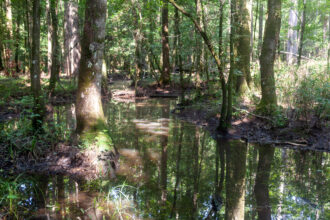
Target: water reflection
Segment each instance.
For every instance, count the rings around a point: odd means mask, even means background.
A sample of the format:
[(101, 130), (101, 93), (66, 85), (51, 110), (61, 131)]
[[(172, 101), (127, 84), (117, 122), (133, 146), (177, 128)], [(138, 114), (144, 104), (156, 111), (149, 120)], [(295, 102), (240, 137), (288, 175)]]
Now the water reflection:
[[(0, 216), (21, 216), (27, 218), (33, 215), (37, 218), (50, 219), (159, 219), (327, 219), (329, 215), (329, 154), (320, 152), (296, 151), (265, 146), (252, 146), (240, 141), (214, 140), (201, 128), (174, 118), (169, 113), (177, 101), (153, 99), (136, 103), (109, 103), (106, 108), (112, 139), (121, 154), (115, 180), (101, 179), (90, 182), (83, 182), (60, 176), (55, 177), (25, 176), (14, 177), (0, 176)], [(72, 117), (72, 106), (67, 106), (56, 109), (54, 119), (60, 124), (70, 128), (75, 126)]]

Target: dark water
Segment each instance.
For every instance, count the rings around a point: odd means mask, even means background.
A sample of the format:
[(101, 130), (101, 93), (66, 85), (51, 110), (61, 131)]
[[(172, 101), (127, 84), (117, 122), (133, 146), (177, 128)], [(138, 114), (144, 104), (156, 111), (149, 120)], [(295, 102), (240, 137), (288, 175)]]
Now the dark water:
[[(62, 176), (36, 176), (22, 175), (8, 178), (0, 177), (0, 217), (13, 212), (14, 218), (27, 219), (32, 216), (41, 219), (235, 219), (330, 219), (329, 153), (302, 151), (251, 145), (238, 141), (215, 140), (203, 129), (177, 119), (169, 112), (174, 108), (176, 101), (167, 99), (154, 99), (134, 103), (109, 103), (105, 110), (110, 126), (111, 136), (115, 145), (119, 149), (121, 156), (115, 179), (101, 179), (88, 182), (78, 181)], [(70, 118), (71, 107), (64, 107), (57, 110), (57, 121), (69, 128), (75, 125)]]

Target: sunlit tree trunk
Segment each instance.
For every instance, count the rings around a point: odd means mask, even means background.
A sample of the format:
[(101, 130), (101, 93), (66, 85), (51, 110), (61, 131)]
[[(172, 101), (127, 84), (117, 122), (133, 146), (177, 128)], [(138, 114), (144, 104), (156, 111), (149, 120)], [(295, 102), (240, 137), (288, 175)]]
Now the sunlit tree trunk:
[(289, 18), (288, 22), (289, 24), (288, 31), (287, 50), (288, 53), (286, 57), (288, 64), (292, 64), (293, 63), (295, 59), (294, 58), (297, 54), (298, 53), (298, 49), (297, 40), (298, 40), (297, 33), (298, 15), (297, 6), (298, 8), (297, 0), (293, 0), (292, 3), (292, 5), (289, 12)]
[(40, 0), (33, 0), (33, 20), (32, 43), (32, 52), (31, 71), (30, 75), (31, 79), (31, 88), (33, 95), (34, 103), (33, 110), (34, 116), (32, 119), (32, 125), (35, 132), (41, 131), (44, 115), (45, 114), (44, 103), (41, 91), (40, 76)]
[(102, 66), (102, 61), (104, 53), (105, 26), (105, 22), (107, 6), (107, 0), (87, 0), (86, 5), (84, 30), (82, 42), (82, 54), (80, 62), (79, 73), (78, 88), (76, 102), (77, 132), (79, 134), (97, 129), (105, 124), (105, 119), (102, 106), (101, 97)]
[(49, 90), (50, 96), (53, 96), (56, 85), (56, 82), (59, 81), (60, 62), (59, 57), (60, 59), (60, 52), (58, 38), (58, 19), (57, 12), (58, 0), (50, 0), (51, 19), (52, 29), (52, 35), (51, 40), (52, 38), (52, 43), (51, 50), (52, 48), (51, 57), (51, 73), (50, 77)]
[(175, 50), (175, 66), (179, 69), (180, 79), (181, 95), (180, 99), (181, 103), (184, 103), (184, 87), (183, 76), (183, 72), (182, 68), (183, 68), (181, 51), (182, 45), (181, 39), (180, 22), (181, 18), (180, 20), (179, 12), (177, 8), (175, 8), (175, 16), (174, 20), (175, 24), (174, 26), (175, 38), (175, 44), (174, 42)]
[(249, 9), (249, 0), (232, 0), (231, 4), (233, 5), (234, 10), (233, 14), (234, 20), (230, 26), (234, 26), (234, 51), (234, 55), (236, 55), (236, 49), (237, 51), (237, 57), (235, 56), (236, 61), (235, 64), (235, 71), (239, 71), (239, 75), (236, 78), (236, 92), (241, 95), (250, 87), (251, 79), (250, 68), (250, 64), (251, 46), (250, 48), (251, 40), (251, 30), (250, 32), (251, 24), (252, 23), (250, 19), (251, 17)]
[(266, 23), (264, 39), (260, 59), (261, 84), (262, 94), (261, 102), (259, 105), (260, 110), (265, 114), (273, 115), (277, 106), (277, 101), (274, 74), (274, 64), (277, 46), (278, 45), (280, 29), (281, 25), (281, 0), (268, 0), (268, 17)]
[(259, 29), (258, 33), (259, 31), (258, 38), (258, 58), (260, 55), (262, 46), (263, 34), (263, 3), (261, 2), (260, 1), (259, 17)]
[(259, 159), (257, 173), (255, 183), (254, 191), (256, 199), (257, 205), (258, 219), (261, 220), (267, 220), (271, 219), (271, 213), (269, 195), (269, 181), (271, 166), (272, 161), (274, 156), (275, 148), (274, 148), (270, 146), (260, 146), (259, 149)]
[(169, 42), (168, 38), (169, 32), (168, 27), (168, 3), (166, 0), (163, 2), (162, 11), (162, 48), (163, 66), (161, 74), (160, 83), (164, 86), (169, 85), (170, 81), (170, 67), (169, 48)]
[(79, 25), (78, 4), (77, 0), (68, 0), (64, 2), (65, 9), (64, 12), (64, 64), (63, 62), (64, 68), (64, 73), (69, 76), (74, 76), (74, 77), (78, 76), (80, 57), (81, 57), (80, 50), (80, 42)]
[[(8, 32), (8, 36), (7, 34), (8, 39), (12, 39), (13, 35), (13, 31), (12, 14), (12, 4), (11, 0), (5, 0), (6, 14), (6, 25)], [(5, 59), (5, 65), (10, 75), (13, 74), (12, 71), (11, 67), (10, 63), (11, 64), (13, 45), (10, 40), (9, 42), (8, 40), (7, 46), (7, 50), (4, 55)]]

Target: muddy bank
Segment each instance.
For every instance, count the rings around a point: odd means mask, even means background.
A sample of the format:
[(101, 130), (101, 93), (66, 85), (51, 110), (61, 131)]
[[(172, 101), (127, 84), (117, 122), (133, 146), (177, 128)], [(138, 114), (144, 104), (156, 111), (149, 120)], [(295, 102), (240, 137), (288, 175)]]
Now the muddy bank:
[(310, 150), (330, 152), (330, 133), (329, 122), (323, 122), (322, 126), (315, 124), (311, 127), (306, 127), (306, 123), (301, 121), (288, 120), (286, 126), (280, 127), (275, 127), (270, 119), (257, 115), (253, 113), (254, 109), (243, 106), (234, 109), (232, 125), (227, 134), (220, 134), (217, 130), (218, 123), (220, 115), (218, 108), (220, 111), (220, 106), (215, 106), (207, 101), (201, 101), (197, 105), (177, 106), (178, 107), (171, 112), (182, 119), (203, 127), (211, 132), (212, 137), (216, 138), (241, 139), (249, 143), (270, 144), (280, 147), (303, 150)]

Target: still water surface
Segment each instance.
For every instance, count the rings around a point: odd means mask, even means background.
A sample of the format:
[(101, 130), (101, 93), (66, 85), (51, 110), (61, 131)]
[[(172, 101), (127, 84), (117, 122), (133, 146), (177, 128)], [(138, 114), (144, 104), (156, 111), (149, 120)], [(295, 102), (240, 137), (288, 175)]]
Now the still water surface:
[[(113, 142), (120, 152), (120, 157), (115, 179), (101, 179), (88, 182), (75, 180), (64, 176), (38, 176), (20, 175), (15, 179), (11, 178), (13, 191), (0, 197), (13, 202), (4, 210), (19, 210), (17, 218), (36, 219), (330, 219), (329, 186), (329, 154), (323, 152), (297, 151), (286, 149), (252, 145), (237, 141), (215, 140), (202, 128), (177, 119), (169, 112), (175, 107), (176, 101), (169, 99), (153, 99), (132, 103), (109, 103), (105, 109), (110, 126), (110, 131)], [(66, 120), (69, 127), (74, 123), (68, 116), (71, 108), (64, 107), (59, 110), (60, 120)], [(8, 182), (7, 178), (0, 177), (2, 182)]]

